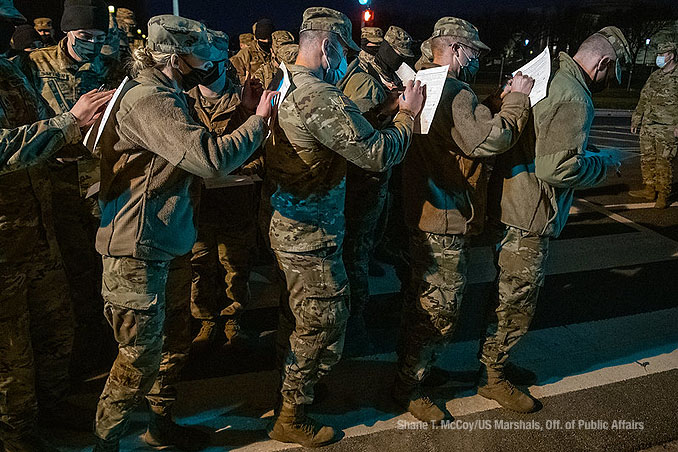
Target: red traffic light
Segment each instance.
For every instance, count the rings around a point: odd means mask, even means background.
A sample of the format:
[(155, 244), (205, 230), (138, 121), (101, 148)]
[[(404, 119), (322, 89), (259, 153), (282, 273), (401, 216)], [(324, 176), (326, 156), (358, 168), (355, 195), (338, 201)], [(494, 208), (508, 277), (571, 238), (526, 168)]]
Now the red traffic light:
[(368, 9), (369, 10), (365, 10), (363, 14), (363, 21), (367, 23), (372, 21), (374, 17), (374, 15), (372, 11)]

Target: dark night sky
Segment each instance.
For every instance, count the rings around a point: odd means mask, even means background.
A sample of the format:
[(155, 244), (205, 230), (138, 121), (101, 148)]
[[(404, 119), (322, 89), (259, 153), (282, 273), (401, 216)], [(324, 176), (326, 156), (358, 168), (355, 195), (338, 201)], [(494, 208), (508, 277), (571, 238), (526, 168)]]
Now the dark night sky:
[[(357, 0), (323, 0), (317, 1), (283, 0), (180, 0), (181, 15), (203, 21), (213, 28), (220, 29), (233, 36), (249, 31), (252, 23), (262, 17), (271, 17), (279, 28), (296, 32), (301, 21), (301, 16), (305, 7), (321, 5), (337, 9), (347, 14), (354, 21), (354, 27), (359, 24), (361, 8)], [(447, 1), (433, 0), (373, 0), (372, 7), (375, 13), (377, 26), (400, 25), (409, 30), (414, 37), (421, 39), (428, 36), (436, 18), (449, 15), (473, 20), (498, 9), (506, 9), (514, 12), (525, 8), (554, 6), (560, 8), (583, 5), (587, 3), (601, 5), (623, 5), (629, 2), (614, 0), (451, 0)], [(109, 0), (113, 5), (129, 7), (136, 11), (139, 22), (143, 24), (153, 15), (172, 13), (172, 0)], [(14, 0), (17, 7), (30, 19), (42, 15), (50, 15), (58, 26), (63, 0)], [(675, 0), (655, 0), (662, 4), (678, 4)], [(492, 31), (486, 29), (481, 31), (481, 36)]]

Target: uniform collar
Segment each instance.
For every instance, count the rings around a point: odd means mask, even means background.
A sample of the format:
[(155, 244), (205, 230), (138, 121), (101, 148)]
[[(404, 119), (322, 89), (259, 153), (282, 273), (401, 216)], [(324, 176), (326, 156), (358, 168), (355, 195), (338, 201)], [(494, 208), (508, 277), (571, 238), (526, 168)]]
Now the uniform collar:
[(587, 83), (587, 75), (584, 70), (574, 59), (564, 52), (560, 52), (559, 57), (559, 63), (560, 65), (559, 70), (572, 76), (582, 85), (589, 95), (591, 95), (591, 93)]

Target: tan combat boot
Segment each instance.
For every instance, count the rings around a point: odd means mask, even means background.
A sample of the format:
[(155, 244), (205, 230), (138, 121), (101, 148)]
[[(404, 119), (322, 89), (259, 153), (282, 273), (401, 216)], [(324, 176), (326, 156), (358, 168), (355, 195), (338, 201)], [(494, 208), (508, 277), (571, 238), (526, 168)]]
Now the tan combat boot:
[(408, 385), (404, 383), (397, 378), (392, 390), (392, 397), (400, 407), (407, 410), (417, 419), (423, 422), (439, 422), (445, 419), (446, 415), (429, 397), (423, 394), (419, 385)]
[(646, 199), (652, 201), (656, 200), (657, 193), (653, 186), (648, 185), (644, 185), (646, 186), (642, 190), (629, 191), (629, 195), (633, 197)]
[(272, 439), (285, 443), (294, 443), (299, 444), (305, 447), (320, 447), (334, 442), (336, 437), (334, 429), (329, 426), (322, 425), (306, 415), (304, 405), (292, 405), (286, 402), (283, 402), (278, 415), (274, 423), (268, 432), (268, 436)]
[(506, 379), (502, 370), (490, 369), (483, 365), (478, 394), (488, 399), (495, 400), (503, 407), (512, 411), (523, 413), (527, 413), (535, 411), (537, 407), (535, 400), (515, 387), (511, 382)]
[(663, 193), (659, 192), (657, 196), (656, 202), (654, 208), (659, 209), (666, 209), (668, 206), (667, 195)]
[(201, 324), (201, 328), (199, 332), (193, 340), (191, 344), (195, 347), (205, 347), (215, 342), (217, 336), (218, 330), (216, 321), (206, 320), (202, 320)]

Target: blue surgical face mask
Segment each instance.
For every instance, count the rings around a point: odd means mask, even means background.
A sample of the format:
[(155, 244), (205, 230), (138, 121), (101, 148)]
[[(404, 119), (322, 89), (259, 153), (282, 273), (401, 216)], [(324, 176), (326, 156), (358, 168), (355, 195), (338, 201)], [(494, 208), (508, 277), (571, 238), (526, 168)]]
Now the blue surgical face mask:
[(327, 55), (324, 56), (327, 67), (326, 74), (323, 80), (335, 86), (346, 74), (347, 70), (347, 60), (344, 52), (335, 48), (334, 45), (331, 45), (333, 52), (337, 54), (341, 58), (337, 66), (338, 67), (333, 67)]
[(662, 55), (660, 55), (656, 57), (656, 65), (660, 68), (664, 68), (666, 65), (666, 57)]
[(460, 65), (460, 70), (459, 79), (466, 82), (471, 82), (473, 78), (478, 73), (480, 66), (478, 57), (472, 57), (468, 55), (463, 46), (460, 47), (466, 58), (467, 62), (465, 65), (462, 65), (458, 57), (455, 56)]
[(83, 62), (88, 62), (94, 60), (101, 52), (103, 45), (103, 41), (95, 41), (83, 40), (74, 35), (74, 40), (72, 46), (73, 51), (81, 58)]

